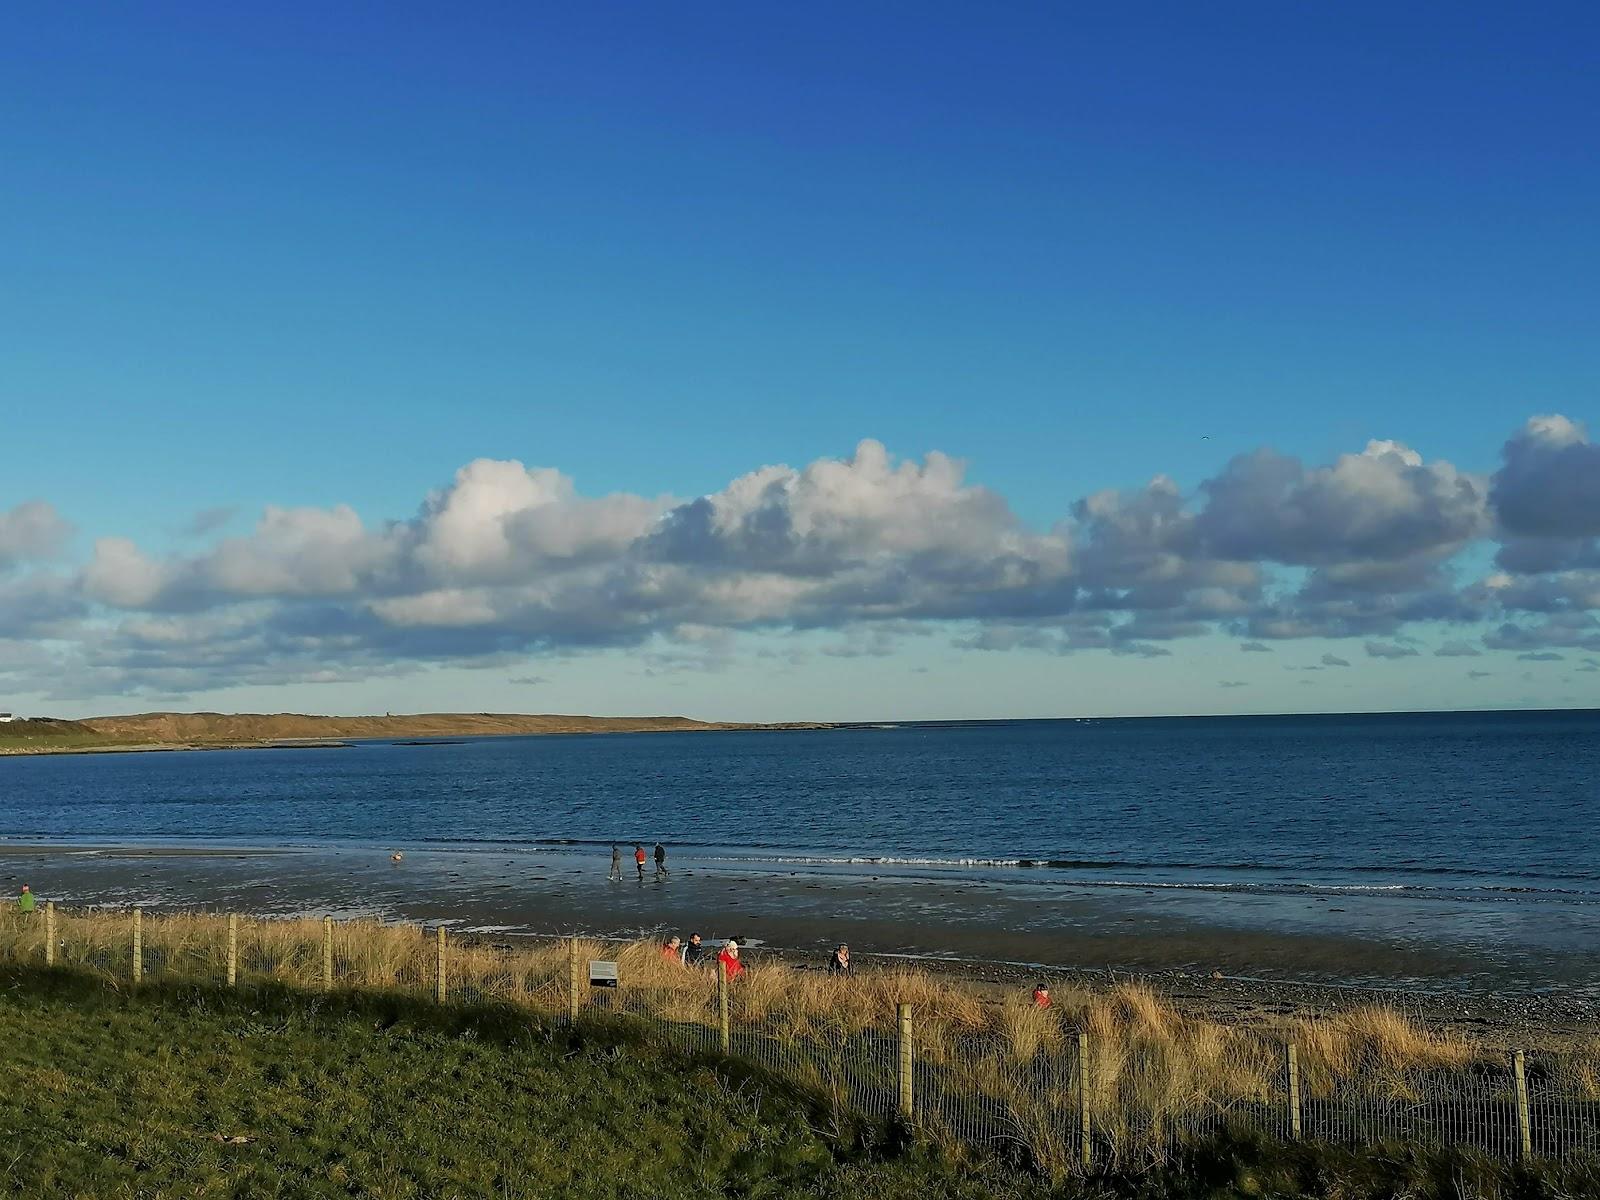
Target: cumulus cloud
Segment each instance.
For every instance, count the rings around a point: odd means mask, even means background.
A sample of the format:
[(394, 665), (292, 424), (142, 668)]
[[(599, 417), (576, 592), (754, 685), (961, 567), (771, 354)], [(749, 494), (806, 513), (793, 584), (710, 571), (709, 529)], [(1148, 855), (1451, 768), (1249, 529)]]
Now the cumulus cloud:
[(1218, 477), (1201, 485), (1210, 500), (1196, 522), (1196, 535), (1210, 552), (1220, 557), (1311, 566), (1445, 556), (1480, 534), (1486, 525), (1486, 485), (1443, 462), (1425, 463), (1421, 455), (1398, 442), (1373, 440), (1358, 454), (1346, 454), (1327, 467), (1307, 468), (1298, 461), (1266, 449), (1234, 458)]
[(131, 540), (124, 538), (102, 538), (95, 542), (92, 561), (84, 573), (84, 588), (89, 598), (107, 606), (124, 609), (146, 608), (156, 603), (169, 582), (170, 572), (168, 568), (146, 556)]
[(1502, 541), (1495, 560), (1504, 570), (1520, 575), (1564, 574), (1561, 581), (1544, 581), (1528, 591), (1544, 604), (1562, 603), (1563, 593), (1575, 584), (1592, 597), (1594, 589), (1584, 576), (1600, 575), (1600, 446), (1590, 441), (1585, 425), (1560, 414), (1532, 417), (1502, 448), (1503, 463), (1491, 483), (1491, 501)]
[(554, 468), (527, 468), (521, 462), (478, 459), (459, 470), (450, 486), (430, 496), (419, 518), (410, 529), (414, 559), (428, 577), (439, 582), (490, 583), (525, 578), (530, 569), (544, 563), (596, 561), (612, 558), (648, 531), (662, 510), (663, 502), (622, 494), (589, 500), (578, 495), (572, 480)]
[(1540, 538), (1593, 538), (1600, 535), (1600, 446), (1590, 442), (1585, 426), (1558, 414), (1532, 417), (1503, 447), (1504, 464), (1493, 478), (1491, 489), (1494, 510), (1503, 528), (1512, 535)]
[[(1502, 468), (1487, 480), (1393, 441), (1378, 440), (1319, 465), (1264, 449), (1242, 454), (1191, 489), (1160, 473), (1141, 486), (1084, 495), (1053, 525), (1030, 524), (947, 454), (900, 460), (869, 439), (844, 458), (756, 468), (710, 494), (685, 500), (620, 493), (588, 497), (559, 469), (483, 458), (465, 464), (403, 520), (370, 520), (350, 506), (267, 508), (248, 531), (162, 554), (118, 536), (101, 536), (79, 568), (49, 567), (72, 528), (41, 500), (0, 513), (0, 639), (52, 637), (66, 664), (50, 672), (55, 688), (203, 690), (216, 684), (363, 677), (436, 663), (489, 667), (600, 647), (628, 647), (655, 673), (722, 669), (737, 652), (732, 635), (742, 630), (823, 631), (808, 652), (830, 657), (884, 657), (911, 633), (943, 628), (961, 650), (1061, 654), (1096, 652), (1163, 660), (1183, 639), (1226, 634), (1247, 654), (1270, 653), (1275, 642), (1316, 636), (1362, 639), (1368, 658), (1414, 657), (1417, 631), (1438, 630), (1438, 657), (1473, 657), (1479, 629), (1485, 647), (1530, 654), (1600, 649), (1600, 554), (1590, 560), (1593, 447), (1579, 423), (1552, 416), (1531, 421), (1506, 444)], [(1464, 549), (1500, 538), (1495, 573), (1462, 582)], [(190, 529), (202, 540), (233, 524), (231, 510), (209, 510)], [(1331, 653), (1309, 671), (1350, 665)]]
[(1395, 644), (1369, 641), (1364, 644), (1365, 653), (1368, 657), (1380, 659), (1396, 659), (1417, 656), (1419, 652), (1413, 647)]

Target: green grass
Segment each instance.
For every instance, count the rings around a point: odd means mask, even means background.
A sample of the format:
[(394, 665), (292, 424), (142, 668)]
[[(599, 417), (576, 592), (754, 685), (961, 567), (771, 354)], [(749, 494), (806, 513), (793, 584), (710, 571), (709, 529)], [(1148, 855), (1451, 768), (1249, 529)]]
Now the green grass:
[(1482, 1161), (1393, 1149), (1361, 1154), (1251, 1142), (1203, 1147), (1160, 1173), (1070, 1181), (1055, 1194), (1019, 1166), (961, 1158), (866, 1121), (836, 1120), (826, 1103), (731, 1061), (683, 1056), (630, 1040), (619, 1025), (554, 1026), (507, 1007), (456, 1007), (367, 992), (315, 996), (275, 987), (234, 992), (190, 985), (148, 986), (133, 995), (80, 973), (0, 968), (0, 1197), (363, 1197), (441, 1200), (456, 1197), (824, 1197), (833, 1200), (1042, 1200), (1046, 1195), (1143, 1200), (1241, 1196), (1550, 1198), (1597, 1194), (1600, 1176), (1576, 1171), (1533, 1174)]
[(43, 718), (34, 718), (0, 724), (0, 754), (49, 750), (78, 749), (113, 745), (124, 739), (116, 739), (100, 733), (78, 722)]
[(353, 993), (321, 998), (275, 988), (239, 994), (191, 987), (147, 988), (134, 997), (76, 975), (11, 969), (0, 973), (0, 1195), (40, 1197), (268, 1197), (821, 1196), (840, 1197), (1034, 1195), (1023, 1176), (956, 1179), (933, 1157), (893, 1152), (887, 1131), (864, 1124), (836, 1128), (818, 1105), (734, 1064), (694, 1061), (621, 1040), (600, 1026), (571, 1033), (505, 1009), (452, 1007)]

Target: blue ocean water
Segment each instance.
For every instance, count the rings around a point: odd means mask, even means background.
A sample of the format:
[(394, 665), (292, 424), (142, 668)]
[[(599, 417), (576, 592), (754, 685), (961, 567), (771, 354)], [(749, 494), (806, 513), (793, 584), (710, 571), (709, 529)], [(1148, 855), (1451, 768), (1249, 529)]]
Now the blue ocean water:
[(157, 844), (448, 846), (459, 851), (539, 853), (638, 840), (667, 842), (677, 860), (739, 862), (748, 870), (849, 869), (1059, 880), (1088, 886), (1273, 891), (1433, 893), (1600, 902), (1600, 711), (1564, 712), (928, 723), (821, 731), (526, 737), (427, 745), (363, 742), (347, 748), (0, 758), (0, 838), (15, 841)]

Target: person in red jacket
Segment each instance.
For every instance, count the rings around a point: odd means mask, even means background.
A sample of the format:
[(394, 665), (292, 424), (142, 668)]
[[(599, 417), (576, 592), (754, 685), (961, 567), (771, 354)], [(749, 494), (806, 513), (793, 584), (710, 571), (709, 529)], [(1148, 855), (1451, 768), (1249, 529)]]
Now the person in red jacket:
[(718, 956), (718, 961), (725, 971), (726, 977), (730, 982), (740, 976), (745, 968), (739, 956), (739, 946), (735, 940), (729, 939), (725, 943)]
[(1040, 1009), (1050, 1008), (1052, 1003), (1048, 986), (1040, 981), (1033, 990), (1033, 1004)]
[(644, 880), (644, 873), (647, 856), (642, 844), (636, 844), (635, 854), (634, 855), (636, 866), (638, 881), (642, 883)]

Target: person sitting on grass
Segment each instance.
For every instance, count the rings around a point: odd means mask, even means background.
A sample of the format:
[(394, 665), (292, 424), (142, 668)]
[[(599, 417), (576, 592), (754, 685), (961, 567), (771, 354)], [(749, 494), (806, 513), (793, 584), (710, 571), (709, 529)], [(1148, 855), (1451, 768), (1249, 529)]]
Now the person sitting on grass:
[(1039, 1009), (1048, 1009), (1052, 1003), (1048, 986), (1041, 982), (1036, 984), (1032, 994), (1033, 1004)]
[(725, 943), (718, 957), (718, 961), (725, 971), (726, 977), (730, 982), (739, 977), (744, 971), (744, 966), (739, 957), (740, 949), (736, 940), (730, 938)]
[(36, 902), (29, 885), (23, 884), (17, 902), (17, 906), (20, 912), (31, 913), (35, 911)]
[(661, 955), (664, 960), (681, 964), (683, 957), (683, 951), (680, 938), (676, 935), (672, 935), (661, 947)]
[(683, 961), (685, 966), (698, 966), (702, 964), (705, 958), (706, 950), (702, 943), (701, 935), (697, 932), (692, 934), (683, 949)]

